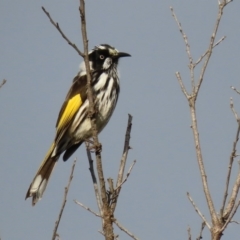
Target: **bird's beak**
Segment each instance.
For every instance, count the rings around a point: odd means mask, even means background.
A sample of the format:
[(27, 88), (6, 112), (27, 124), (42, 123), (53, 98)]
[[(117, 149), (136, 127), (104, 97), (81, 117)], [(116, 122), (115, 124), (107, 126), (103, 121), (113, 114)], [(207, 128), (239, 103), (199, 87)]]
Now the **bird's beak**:
[(127, 53), (123, 52), (118, 52), (117, 57), (117, 58), (124, 57), (131, 57), (131, 55)]

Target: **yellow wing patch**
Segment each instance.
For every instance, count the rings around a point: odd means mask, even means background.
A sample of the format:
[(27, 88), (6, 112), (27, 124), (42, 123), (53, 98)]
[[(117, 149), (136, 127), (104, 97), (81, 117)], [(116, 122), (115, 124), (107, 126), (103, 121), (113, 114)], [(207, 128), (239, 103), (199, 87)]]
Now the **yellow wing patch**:
[(82, 104), (82, 100), (80, 94), (78, 94), (69, 99), (69, 100), (61, 116), (57, 126), (57, 131), (66, 125), (72, 118), (76, 112)]

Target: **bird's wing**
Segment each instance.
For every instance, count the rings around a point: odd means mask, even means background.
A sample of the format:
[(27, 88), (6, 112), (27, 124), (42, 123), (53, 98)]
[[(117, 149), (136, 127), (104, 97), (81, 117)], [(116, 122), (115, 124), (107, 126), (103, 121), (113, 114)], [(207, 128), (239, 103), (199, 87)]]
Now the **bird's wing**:
[(87, 97), (86, 89), (86, 85), (87, 81), (86, 76), (76, 76), (73, 81), (72, 85), (68, 93), (59, 113), (56, 125), (56, 131), (57, 131), (55, 140), (59, 139), (65, 132), (66, 131), (73, 120), (75, 115), (79, 109), (85, 101)]

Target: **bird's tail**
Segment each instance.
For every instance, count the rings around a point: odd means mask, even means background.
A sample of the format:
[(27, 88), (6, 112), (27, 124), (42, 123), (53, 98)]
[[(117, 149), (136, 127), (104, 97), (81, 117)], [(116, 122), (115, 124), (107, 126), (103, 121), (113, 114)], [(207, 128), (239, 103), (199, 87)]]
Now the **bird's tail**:
[(32, 205), (34, 206), (41, 198), (44, 192), (52, 172), (57, 161), (59, 157), (60, 156), (53, 156), (52, 158), (52, 154), (55, 148), (55, 143), (53, 143), (47, 154), (45, 158), (42, 162), (28, 190), (26, 195), (26, 199), (30, 197), (32, 197)]

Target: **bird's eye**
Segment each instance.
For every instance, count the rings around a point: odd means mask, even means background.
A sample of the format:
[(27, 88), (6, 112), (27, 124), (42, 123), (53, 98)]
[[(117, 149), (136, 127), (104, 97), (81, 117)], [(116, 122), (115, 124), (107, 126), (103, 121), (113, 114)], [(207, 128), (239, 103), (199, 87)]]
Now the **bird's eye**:
[(105, 58), (104, 55), (100, 55), (100, 59), (103, 60)]

